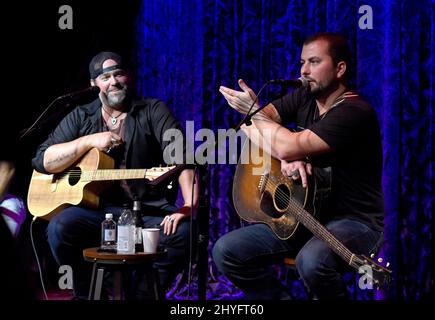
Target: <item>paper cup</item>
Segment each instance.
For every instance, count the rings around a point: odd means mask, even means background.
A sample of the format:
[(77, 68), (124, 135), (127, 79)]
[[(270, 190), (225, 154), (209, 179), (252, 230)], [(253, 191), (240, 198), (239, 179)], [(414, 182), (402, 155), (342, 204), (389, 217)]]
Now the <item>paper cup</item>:
[(159, 241), (159, 237), (160, 229), (156, 228), (146, 228), (142, 229), (143, 242), (144, 250), (145, 253), (156, 253)]

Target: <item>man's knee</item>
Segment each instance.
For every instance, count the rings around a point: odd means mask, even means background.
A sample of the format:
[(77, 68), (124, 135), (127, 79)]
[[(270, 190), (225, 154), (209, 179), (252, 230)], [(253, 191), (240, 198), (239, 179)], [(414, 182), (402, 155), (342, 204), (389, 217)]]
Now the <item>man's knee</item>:
[(225, 261), (228, 254), (229, 248), (228, 244), (226, 243), (225, 238), (221, 238), (217, 240), (212, 250), (213, 261), (214, 261), (218, 268), (218, 269), (222, 271), (224, 267)]
[(297, 256), (295, 261), (296, 263), (296, 267), (301, 278), (306, 282), (311, 282), (310, 279), (315, 279), (318, 277), (320, 270), (320, 264), (317, 258), (313, 253), (306, 250), (301, 250)]
[(190, 225), (188, 221), (181, 223), (174, 234), (167, 235), (163, 235), (161, 239), (161, 245), (166, 246), (171, 248), (184, 249), (188, 248), (189, 244), (190, 234)]
[(225, 236), (224, 236), (219, 239), (218, 239), (213, 248), (212, 251), (213, 260), (221, 272), (225, 265), (225, 262), (228, 261), (228, 257), (232, 254), (232, 245)]
[(56, 250), (59, 246), (67, 244), (72, 245), (76, 245), (85, 239), (88, 240), (92, 239), (93, 241), (96, 236), (93, 234), (84, 234), (80, 229), (80, 225), (73, 220), (69, 219), (69, 216), (65, 217), (61, 214), (58, 214), (50, 220), (46, 230), (48, 242), (53, 250)]
[(46, 229), (48, 242), (49, 243), (51, 247), (57, 247), (64, 239), (66, 226), (63, 222), (62, 224), (56, 217), (51, 220), (50, 221)]

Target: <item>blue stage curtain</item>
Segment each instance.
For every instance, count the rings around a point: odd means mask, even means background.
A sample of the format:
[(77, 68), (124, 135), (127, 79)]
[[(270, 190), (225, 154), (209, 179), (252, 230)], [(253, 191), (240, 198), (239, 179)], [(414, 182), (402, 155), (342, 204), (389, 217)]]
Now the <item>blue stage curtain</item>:
[[(381, 124), (384, 155), (383, 185), (386, 205), (384, 258), (389, 261), (394, 272), (393, 287), (371, 297), (378, 299), (389, 298), (420, 299), (434, 296), (435, 245), (434, 236), (435, 224), (433, 214), (433, 125), (435, 72), (434, 67), (435, 8), (434, 1), (393, 1), (317, 0), (313, 1), (217, 0), (165, 1), (147, 0), (142, 2), (136, 25), (136, 47), (134, 57), (137, 62), (138, 92), (163, 99), (183, 123), (194, 121), (195, 131), (205, 127), (214, 131), (230, 128), (240, 120), (240, 116), (228, 106), (218, 90), (220, 85), (237, 88), (237, 79), (242, 78), (256, 91), (270, 78), (299, 78), (299, 63), (301, 46), (306, 37), (318, 31), (339, 32), (348, 37), (356, 59), (353, 81), (357, 89), (376, 109)], [(219, 236), (241, 225), (233, 206), (231, 192), (235, 164), (209, 165), (209, 177), (203, 186), (210, 197), (210, 249)], [(241, 293), (217, 273), (210, 258), (210, 273), (208, 299), (238, 298)], [(360, 29), (358, 23), (364, 13), (357, 12), (362, 5), (370, 5), (373, 13), (373, 29)], [(260, 99), (264, 103), (275, 94), (271, 89)], [(202, 143), (198, 136), (196, 144)]]

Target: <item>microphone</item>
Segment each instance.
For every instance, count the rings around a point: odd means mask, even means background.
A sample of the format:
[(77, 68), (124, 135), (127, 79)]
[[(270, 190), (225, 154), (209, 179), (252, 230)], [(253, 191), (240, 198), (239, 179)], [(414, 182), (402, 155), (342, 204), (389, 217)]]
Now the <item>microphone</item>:
[(304, 87), (308, 85), (308, 81), (305, 78), (301, 77), (297, 79), (277, 79), (269, 80), (269, 83), (275, 84), (279, 84), (287, 86), (299, 87), (303, 86)]
[(99, 87), (95, 86), (92, 86), (85, 89), (69, 93), (61, 96), (56, 99), (57, 100), (61, 100), (65, 99), (70, 100), (80, 100), (80, 99), (93, 96), (100, 92), (100, 91)]

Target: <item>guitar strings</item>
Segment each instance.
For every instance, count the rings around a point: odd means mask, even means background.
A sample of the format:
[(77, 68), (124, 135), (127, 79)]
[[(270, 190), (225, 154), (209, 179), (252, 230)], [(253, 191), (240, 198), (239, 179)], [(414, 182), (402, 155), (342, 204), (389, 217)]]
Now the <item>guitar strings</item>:
[[(73, 169), (55, 175), (59, 179), (65, 178), (66, 176), (71, 177), (87, 177), (89, 176), (94, 177), (97, 175), (102, 175), (110, 173), (112, 171), (115, 173), (117, 173), (119, 169), (102, 169), (87, 171)], [(146, 171), (149, 169), (121, 169), (125, 172), (132, 174), (138, 172)]]
[[(289, 213), (295, 216), (298, 214), (298, 211), (303, 213), (307, 212), (308, 215), (303, 216), (299, 213), (299, 217), (308, 217), (305, 220), (306, 224), (310, 226), (314, 230), (321, 232), (323, 231), (328, 241), (326, 242), (335, 244), (338, 252), (342, 254), (349, 262), (348, 264), (355, 269), (359, 271), (359, 267), (368, 263), (370, 263), (372, 268), (376, 266), (379, 267), (375, 262), (370, 259), (362, 259), (356, 255), (355, 255), (343, 244), (327, 229), (322, 225), (298, 203), (295, 199), (290, 197), (281, 190), (277, 188), (278, 185), (268, 179), (266, 182), (266, 186), (271, 186), (275, 188), (278, 200), (283, 201), (289, 204), (286, 210), (288, 213), (288, 208), (292, 207), (296, 212), (295, 214)], [(376, 283), (380, 283), (379, 279), (374, 277), (375, 276), (370, 276), (371, 280)], [(385, 268), (381, 267), (381, 271)]]
[[(315, 223), (315, 219), (312, 215), (308, 215), (306, 222), (311, 228), (319, 232), (325, 231), (326, 229), (327, 233), (325, 236), (327, 238), (327, 242), (335, 244), (337, 249), (350, 263), (349, 263), (352, 267), (357, 268), (360, 266), (356, 263), (354, 263), (355, 258), (361, 260), (356, 256), (352, 257), (353, 255), (349, 249), (345, 246), (323, 226), (318, 223)], [(292, 198), (288, 196), (281, 190), (277, 188), (277, 184), (271, 182), (269, 178), (265, 184), (275, 188), (278, 200), (282, 201), (289, 204), (288, 209), (291, 205), (291, 208), (297, 211), (301, 210), (300, 205)]]
[[(341, 253), (350, 261), (352, 254), (347, 248), (332, 235), (330, 234), (328, 230), (318, 223), (315, 223), (314, 219), (315, 218), (308, 214), (306, 221), (305, 221), (310, 227), (316, 231), (321, 232), (326, 230), (328, 232), (325, 236), (328, 243), (332, 243), (336, 245), (337, 250)], [(297, 214), (301, 209), (299, 204), (292, 198), (288, 196), (280, 189), (276, 189), (277, 198), (282, 201), (286, 201), (283, 203), (288, 203), (288, 208), (292, 208)], [(273, 186), (273, 187), (277, 187), (277, 185), (269, 181), (267, 182)]]
[[(105, 180), (109, 178), (116, 180), (117, 178), (122, 179), (139, 176), (146, 176), (147, 174), (151, 177), (155, 173), (159, 175), (166, 172), (157, 170), (143, 169), (137, 169), (132, 168), (128, 169), (121, 169), (125, 174), (121, 177), (119, 177), (119, 169), (103, 169), (83, 171), (82, 170), (74, 169), (68, 170), (58, 174), (56, 174), (56, 180), (61, 180), (71, 178), (81, 178), (81, 180), (98, 180), (97, 177), (101, 178)], [(166, 167), (157, 168), (166, 170), (171, 168), (171, 166)]]

